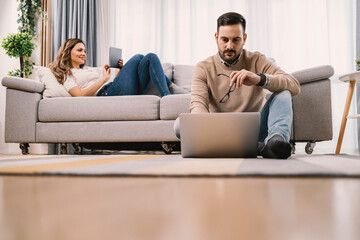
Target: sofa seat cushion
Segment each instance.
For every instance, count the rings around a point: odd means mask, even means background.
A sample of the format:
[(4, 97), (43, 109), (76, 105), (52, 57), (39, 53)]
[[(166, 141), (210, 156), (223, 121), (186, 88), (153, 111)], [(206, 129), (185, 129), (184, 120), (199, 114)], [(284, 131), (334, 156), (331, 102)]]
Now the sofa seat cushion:
[(172, 95), (168, 95), (160, 99), (160, 119), (163, 120), (174, 120), (178, 117), (180, 113), (189, 113), (191, 94), (176, 94)]
[(146, 95), (136, 96), (122, 96), (100, 97), (63, 97), (42, 99), (39, 104), (38, 118), (40, 122), (64, 122), (87, 121), (110, 121), (133, 120), (159, 120), (159, 105), (160, 98), (156, 96)]

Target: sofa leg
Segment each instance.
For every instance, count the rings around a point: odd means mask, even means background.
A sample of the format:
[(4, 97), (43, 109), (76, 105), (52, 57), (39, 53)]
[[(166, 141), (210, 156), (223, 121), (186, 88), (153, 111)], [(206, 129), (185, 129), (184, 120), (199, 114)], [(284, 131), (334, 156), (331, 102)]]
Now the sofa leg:
[(295, 147), (296, 144), (295, 141), (290, 141), (291, 149), (291, 153), (294, 154), (295, 154), (296, 149), (296, 145)]
[(74, 154), (82, 154), (83, 152), (83, 147), (76, 143), (72, 143)]
[(27, 155), (29, 153), (28, 149), (29, 147), (29, 143), (21, 143), (20, 142), (19, 147), (21, 150), (23, 155)]
[(61, 143), (60, 146), (60, 154), (67, 154), (67, 144), (65, 143)]
[(168, 143), (162, 142), (161, 145), (165, 154), (171, 154), (173, 150), (173, 149), (175, 146), (175, 144)]
[(308, 154), (312, 154), (313, 151), (315, 146), (316, 146), (316, 143), (314, 142), (308, 142), (305, 147), (305, 152)]

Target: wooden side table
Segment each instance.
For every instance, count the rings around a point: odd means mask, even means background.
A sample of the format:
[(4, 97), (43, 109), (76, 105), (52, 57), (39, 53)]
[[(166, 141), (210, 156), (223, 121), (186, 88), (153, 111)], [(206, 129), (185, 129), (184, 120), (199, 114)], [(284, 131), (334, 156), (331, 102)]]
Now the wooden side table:
[(340, 153), (343, 137), (346, 125), (347, 119), (354, 118), (360, 118), (360, 114), (354, 115), (352, 116), (348, 116), (349, 111), (356, 82), (360, 82), (360, 71), (359, 71), (344, 75), (339, 78), (339, 80), (345, 82), (349, 82), (349, 86), (343, 114), (341, 126), (337, 144), (336, 151), (335, 153), (338, 154)]

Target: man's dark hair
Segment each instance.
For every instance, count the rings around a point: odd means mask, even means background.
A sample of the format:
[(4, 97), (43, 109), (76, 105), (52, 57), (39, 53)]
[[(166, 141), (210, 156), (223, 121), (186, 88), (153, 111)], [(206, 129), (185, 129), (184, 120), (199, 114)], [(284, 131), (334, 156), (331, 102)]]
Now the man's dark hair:
[(246, 21), (244, 17), (242, 15), (235, 12), (229, 12), (220, 16), (217, 20), (217, 32), (219, 32), (220, 25), (221, 26), (232, 25), (241, 24), (245, 34), (246, 25)]

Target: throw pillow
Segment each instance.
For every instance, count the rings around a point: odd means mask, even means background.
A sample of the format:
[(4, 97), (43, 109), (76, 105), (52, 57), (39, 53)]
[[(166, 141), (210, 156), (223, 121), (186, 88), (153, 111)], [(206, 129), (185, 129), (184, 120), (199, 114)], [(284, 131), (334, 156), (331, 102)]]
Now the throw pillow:
[(49, 68), (40, 66), (34, 66), (35, 74), (39, 81), (45, 84), (45, 89), (43, 93), (43, 98), (66, 97), (71, 97), (71, 96), (65, 89), (63, 85), (59, 83)]
[(173, 69), (174, 65), (171, 63), (164, 63), (163, 62), (162, 67), (166, 76), (172, 81), (173, 81)]
[(174, 80), (175, 84), (181, 87), (190, 91), (191, 89), (192, 77), (195, 66), (191, 65), (175, 65), (174, 68)]

